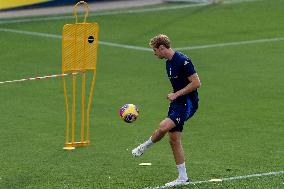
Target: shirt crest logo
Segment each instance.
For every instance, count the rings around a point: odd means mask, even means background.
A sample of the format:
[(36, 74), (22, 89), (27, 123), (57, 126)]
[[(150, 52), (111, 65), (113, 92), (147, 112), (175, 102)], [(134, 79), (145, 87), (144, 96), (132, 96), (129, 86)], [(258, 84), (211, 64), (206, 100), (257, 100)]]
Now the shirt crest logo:
[(179, 125), (180, 119), (181, 118), (176, 118), (176, 120), (178, 123)]

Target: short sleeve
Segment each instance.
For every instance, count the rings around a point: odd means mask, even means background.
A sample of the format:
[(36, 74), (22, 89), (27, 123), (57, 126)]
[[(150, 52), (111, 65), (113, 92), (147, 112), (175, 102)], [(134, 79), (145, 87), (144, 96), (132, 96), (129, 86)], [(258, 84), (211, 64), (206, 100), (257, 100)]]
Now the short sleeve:
[(184, 70), (186, 77), (188, 77), (196, 73), (194, 66), (191, 61), (192, 60), (186, 59), (183, 64)]

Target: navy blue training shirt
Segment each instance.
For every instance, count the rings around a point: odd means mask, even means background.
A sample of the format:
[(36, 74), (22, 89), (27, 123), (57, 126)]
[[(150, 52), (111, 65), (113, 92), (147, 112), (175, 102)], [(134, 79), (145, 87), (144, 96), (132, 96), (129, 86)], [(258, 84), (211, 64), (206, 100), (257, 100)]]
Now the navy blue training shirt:
[[(189, 84), (190, 82), (188, 79), (188, 77), (196, 73), (194, 66), (191, 61), (187, 56), (180, 52), (176, 51), (171, 60), (167, 60), (166, 63), (166, 67), (167, 73), (173, 88), (174, 93), (175, 92), (183, 88)], [(198, 94), (197, 90), (195, 90), (190, 93), (179, 97), (172, 102), (174, 104), (185, 104), (190, 100), (192, 104), (197, 104), (198, 100)]]

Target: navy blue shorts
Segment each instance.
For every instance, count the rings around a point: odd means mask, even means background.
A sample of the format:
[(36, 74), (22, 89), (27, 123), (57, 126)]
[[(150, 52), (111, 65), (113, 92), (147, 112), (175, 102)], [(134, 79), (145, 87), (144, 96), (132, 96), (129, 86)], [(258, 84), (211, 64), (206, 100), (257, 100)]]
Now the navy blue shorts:
[(170, 104), (168, 112), (168, 118), (169, 118), (175, 123), (175, 127), (168, 132), (173, 132), (177, 131), (182, 132), (184, 123), (186, 121), (194, 115), (198, 108), (198, 102), (194, 103), (194, 104), (190, 102), (189, 100), (187, 104)]

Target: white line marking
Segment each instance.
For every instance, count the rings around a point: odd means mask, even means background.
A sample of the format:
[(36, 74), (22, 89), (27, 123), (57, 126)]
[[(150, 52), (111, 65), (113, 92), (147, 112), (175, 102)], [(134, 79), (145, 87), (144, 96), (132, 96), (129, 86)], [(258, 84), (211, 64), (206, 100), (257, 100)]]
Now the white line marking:
[[(0, 32), (8, 32), (22, 34), (32, 36), (44, 37), (49, 38), (62, 39), (62, 36), (53, 34), (42, 33), (36, 32), (25, 31), (12, 29), (2, 28), (0, 28)], [(129, 49), (144, 51), (153, 51), (149, 48), (140, 47), (136, 46), (128, 45), (113, 43), (109, 42), (99, 41), (99, 44), (108, 46), (124, 48)]]
[(108, 42), (99, 41), (99, 45), (100, 44), (108, 46), (117, 47), (123, 48), (136, 50), (143, 51), (152, 51), (152, 49), (143, 47), (128, 45), (114, 43)]
[[(89, 16), (106, 16), (110, 15), (127, 14), (141, 13), (150, 12), (160, 11), (167, 10), (172, 10), (188, 8), (195, 7), (204, 6), (209, 4), (207, 3), (203, 3), (201, 4), (196, 4), (173, 6), (162, 7), (154, 8), (150, 8), (134, 10), (116, 11), (112, 11), (93, 13), (89, 14)], [(45, 21), (59, 20), (68, 19), (74, 19), (74, 16), (54, 16), (52, 17), (44, 17), (38, 18), (22, 19), (18, 19), (6, 20), (0, 21), (0, 24), (20, 23), (28, 22)]]
[[(203, 6), (207, 6), (210, 4), (206, 3), (202, 3), (198, 4), (192, 4), (184, 5), (186, 4), (174, 6), (159, 7), (155, 8), (149, 8), (132, 10), (112, 11), (103, 12), (93, 13), (88, 16), (105, 16), (110, 15), (129, 14), (139, 13), (152, 12), (160, 11), (171, 10), (182, 9), (196, 7)], [(22, 23), (28, 22), (47, 21), (55, 20), (72, 19), (70, 18), (74, 19), (74, 16), (57, 16), (53, 17), (46, 17), (36, 18), (24, 19), (20, 19), (0, 20), (0, 25), (3, 24)], [(242, 3), (260, 1), (264, 1), (262, 0), (232, 0), (228, 1), (225, 1), (224, 4), (233, 4)]]
[[(191, 50), (211, 48), (218, 48), (228, 46), (235, 46), (240, 45), (253, 44), (271, 42), (283, 41), (284, 37), (276, 37), (274, 38), (268, 38), (253, 40), (239, 41), (235, 42), (221, 43), (205, 45), (191, 46), (187, 47), (175, 48), (175, 50)], [(62, 38), (60, 35), (50, 34), (35, 32), (26, 31), (11, 29), (4, 28), (0, 28), (0, 32), (8, 32), (22, 34), (26, 35), (43, 37), (60, 39)], [(135, 50), (144, 51), (152, 51), (152, 49), (144, 47), (135, 46), (122, 44), (114, 43), (109, 42), (99, 41), (99, 44), (109, 46), (122, 48)]]
[[(250, 178), (258, 177), (262, 177), (276, 175), (284, 174), (284, 171), (277, 171), (273, 172), (263, 173), (255, 174), (240, 176), (231, 177), (219, 178), (223, 181), (238, 180), (240, 180)], [(189, 185), (194, 185), (198, 184), (209, 183), (213, 181), (208, 180), (204, 180), (202, 181), (195, 181), (190, 183)], [(143, 189), (159, 189), (168, 188), (170, 187), (162, 186), (158, 186), (154, 187), (147, 187)]]
[(0, 85), (2, 84), (11, 83), (22, 82), (24, 81), (39, 80), (52, 78), (63, 77), (71, 75), (76, 75), (82, 73), (86, 73), (83, 71), (81, 72), (75, 72), (62, 74), (58, 74), (43, 76), (32, 77), (21, 79), (12, 80), (8, 81), (0, 81)]
[(249, 44), (264, 43), (268, 42), (283, 41), (284, 39), (284, 37), (277, 37), (275, 38), (267, 38), (254, 40), (250, 40), (234, 42), (223, 43), (213, 44), (206, 45), (192, 46), (186, 47), (176, 48), (176, 50), (191, 50), (200, 49), (213, 48), (229, 46), (233, 46)]
[(63, 36), (52, 34), (42, 33), (36, 32), (26, 31), (20, 30), (10, 29), (4, 28), (0, 28), (0, 33), (1, 31), (4, 32), (9, 32), (14, 33), (27, 35), (34, 36), (44, 37), (48, 38), (52, 38), (61, 39), (62, 37)]

